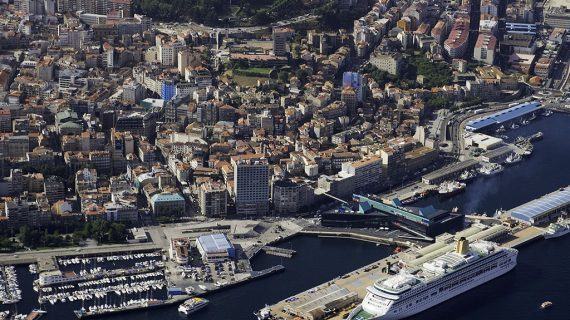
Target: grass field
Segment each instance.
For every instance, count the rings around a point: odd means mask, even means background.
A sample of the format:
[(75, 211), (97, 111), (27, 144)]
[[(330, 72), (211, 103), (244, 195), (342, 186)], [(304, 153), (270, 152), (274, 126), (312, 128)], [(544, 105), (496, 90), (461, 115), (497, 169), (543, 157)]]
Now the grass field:
[(234, 69), (234, 75), (250, 76), (265, 77), (269, 77), (269, 74), (271, 70), (270, 68), (252, 67), (250, 68), (243, 69), (239, 68)]
[(234, 75), (233, 79), (238, 85), (243, 86), (256, 86), (258, 80), (262, 80), (263, 81), (267, 79), (266, 77), (256, 77), (248, 76)]

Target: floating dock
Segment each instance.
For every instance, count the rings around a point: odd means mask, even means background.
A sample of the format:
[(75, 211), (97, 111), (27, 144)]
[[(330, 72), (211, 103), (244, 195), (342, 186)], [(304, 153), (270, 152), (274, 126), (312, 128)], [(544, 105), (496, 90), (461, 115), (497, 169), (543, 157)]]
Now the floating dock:
[(268, 246), (263, 246), (262, 249), (266, 254), (283, 257), (290, 258), (295, 254), (296, 254), (296, 251), (291, 249), (287, 249), (278, 247)]
[(181, 303), (190, 297), (186, 295), (181, 295), (165, 300), (152, 300), (142, 303), (135, 304), (122, 307), (101, 309), (96, 311), (76, 310), (74, 312), (77, 318), (81, 319), (101, 317), (107, 316), (120, 313), (159, 308)]

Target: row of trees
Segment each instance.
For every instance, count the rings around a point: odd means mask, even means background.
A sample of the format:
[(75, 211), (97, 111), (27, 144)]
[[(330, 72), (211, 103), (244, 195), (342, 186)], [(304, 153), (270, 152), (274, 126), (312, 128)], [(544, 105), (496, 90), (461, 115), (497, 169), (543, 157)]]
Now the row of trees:
[(84, 224), (82, 229), (76, 230), (73, 234), (73, 239), (79, 240), (84, 240), (90, 238), (95, 240), (99, 243), (123, 243), (126, 241), (127, 229), (125, 225), (121, 223), (111, 222), (102, 219), (98, 219)]
[[(365, 65), (364, 72), (369, 74), (381, 87), (388, 83), (392, 83), (401, 88), (406, 89), (411, 89), (421, 87), (428, 89), (435, 87), (439, 87), (447, 85), (453, 81), (452, 71), (447, 64), (440, 62), (432, 62), (426, 58), (422, 53), (417, 55), (411, 54), (406, 60), (405, 65), (398, 76), (395, 76), (380, 70), (371, 64)], [(416, 80), (418, 75), (424, 76), (424, 80), (423, 84), (419, 84)]]
[(69, 245), (73, 244), (72, 238), (68, 235), (64, 237), (57, 230), (51, 233), (46, 229), (42, 230), (38, 229), (33, 229), (28, 226), (22, 226), (19, 231), (18, 238), (22, 245), (29, 248), (48, 247), (60, 247)]
[(141, 0), (140, 6), (135, 7), (135, 11), (140, 12), (153, 18), (154, 19), (166, 21), (185, 21), (189, 18), (196, 22), (210, 24), (217, 24), (219, 18), (228, 12), (229, 8), (227, 0), (145, 0)]
[(323, 4), (316, 7), (307, 7), (302, 0), (242, 0), (238, 2), (239, 8), (233, 15), (234, 20), (230, 19), (232, 7), (227, 0), (142, 0), (135, 5), (135, 11), (149, 16), (156, 20), (169, 21), (187, 21), (188, 18), (195, 22), (215, 26), (262, 25), (296, 16), (310, 12), (322, 16), (319, 22), (321, 29), (334, 29), (350, 27), (355, 19), (365, 14), (367, 7), (363, 6), (349, 10), (340, 10), (336, 0), (328, 0)]
[(452, 71), (448, 65), (442, 62), (433, 62), (429, 60), (422, 54), (412, 55), (409, 59), (405, 77), (410, 80), (415, 80), (418, 75), (423, 75), (425, 80), (423, 87), (426, 88), (440, 87), (452, 83), (453, 79)]
[[(123, 243), (126, 241), (127, 229), (125, 225), (121, 223), (109, 222), (105, 220), (100, 219), (85, 223), (75, 226), (73, 234), (62, 235), (57, 228), (46, 228), (40, 229), (24, 226), (20, 228), (17, 237), (22, 246), (32, 249), (42, 247), (62, 247), (66, 246), (77, 245), (86, 239), (95, 239), (99, 244), (118, 243)], [(16, 249), (17, 245), (7, 235), (0, 237), (0, 250), (8, 251)]]

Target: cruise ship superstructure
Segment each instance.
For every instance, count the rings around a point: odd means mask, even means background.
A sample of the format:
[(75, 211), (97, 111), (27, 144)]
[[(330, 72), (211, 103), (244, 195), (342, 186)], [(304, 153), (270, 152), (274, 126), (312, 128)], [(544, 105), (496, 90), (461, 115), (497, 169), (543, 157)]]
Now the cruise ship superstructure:
[(416, 314), (508, 272), (516, 266), (518, 250), (501, 247), (492, 242), (480, 240), (470, 244), (464, 237), (457, 241), (455, 250), (426, 261), (418, 266), (411, 265), (402, 267), (397, 274), (376, 282), (371, 286), (367, 288), (367, 293), (362, 303), (350, 313), (348, 319), (357, 320), (380, 319), (402, 319)]

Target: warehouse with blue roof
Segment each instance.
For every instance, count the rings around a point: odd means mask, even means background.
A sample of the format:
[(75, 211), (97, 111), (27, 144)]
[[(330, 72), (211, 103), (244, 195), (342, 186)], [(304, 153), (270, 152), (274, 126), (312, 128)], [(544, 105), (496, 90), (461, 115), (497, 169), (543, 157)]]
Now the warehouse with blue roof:
[(559, 216), (561, 212), (570, 207), (570, 186), (556, 190), (551, 193), (512, 209), (507, 212), (509, 216), (516, 220), (526, 224), (535, 225), (545, 223), (553, 220)]
[(490, 130), (494, 130), (503, 125), (507, 125), (518, 120), (523, 117), (537, 112), (542, 109), (542, 105), (538, 102), (529, 102), (514, 106), (504, 110), (499, 111), (490, 115), (484, 116), (468, 122), (466, 126), (466, 130), (472, 132)]

